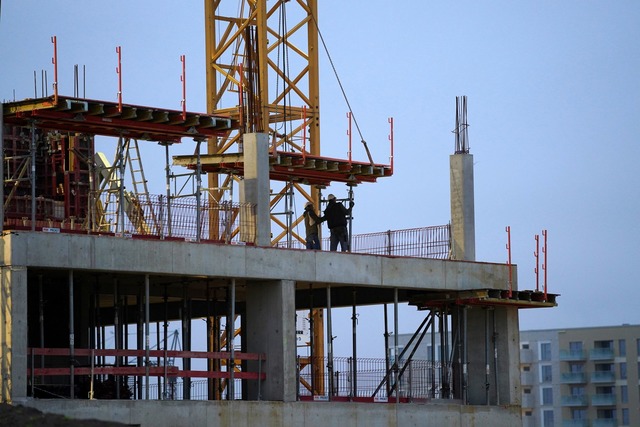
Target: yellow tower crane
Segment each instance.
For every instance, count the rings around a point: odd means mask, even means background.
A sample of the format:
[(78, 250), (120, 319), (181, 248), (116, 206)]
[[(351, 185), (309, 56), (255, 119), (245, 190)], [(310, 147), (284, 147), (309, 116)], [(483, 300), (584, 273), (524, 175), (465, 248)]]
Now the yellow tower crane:
[[(232, 131), (225, 137), (208, 139), (208, 154), (221, 154), (231, 151), (241, 152), (242, 134), (250, 132), (267, 133), (270, 137), (270, 151), (283, 150), (320, 156), (320, 117), (318, 55), (317, 0), (280, 1), (268, 2), (264, 0), (205, 0), (205, 24), (207, 77), (207, 113), (228, 115), (239, 122), (239, 129)], [(294, 229), (303, 219), (302, 214), (296, 218), (290, 217), (293, 210), (286, 206), (296, 195), (319, 206), (320, 186), (307, 185), (292, 181), (286, 182), (277, 191), (272, 188), (273, 196), (270, 205), (273, 231), (272, 245), (295, 234)], [(322, 310), (313, 310), (312, 319), (314, 342), (311, 356), (321, 358), (324, 354), (324, 340)], [(229, 188), (238, 177), (228, 174), (209, 173), (208, 185), (213, 199), (220, 202), (223, 188)], [(273, 209), (282, 201), (288, 214), (285, 221), (278, 218)], [(324, 374), (322, 364), (316, 364), (316, 378), (322, 378)], [(314, 393), (323, 394), (323, 381), (315, 381), (317, 388)], [(302, 242), (303, 238), (294, 236)]]

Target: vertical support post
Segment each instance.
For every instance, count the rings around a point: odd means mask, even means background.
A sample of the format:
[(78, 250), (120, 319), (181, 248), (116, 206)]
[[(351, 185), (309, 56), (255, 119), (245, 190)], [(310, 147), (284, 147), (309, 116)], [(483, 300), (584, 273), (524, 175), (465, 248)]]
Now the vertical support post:
[(0, 236), (4, 230), (4, 199), (5, 201), (4, 192), (4, 121), (3, 104), (4, 103), (0, 102), (0, 179), (3, 183), (0, 187)]
[(352, 379), (352, 383), (353, 397), (357, 397), (357, 333), (357, 324), (356, 301), (356, 297), (357, 293), (354, 287), (352, 293), (353, 297), (352, 310), (352, 340), (353, 358)]
[(509, 281), (508, 285), (509, 285), (508, 297), (511, 298), (512, 296), (512, 272), (511, 249), (511, 239), (510, 226), (506, 226), (507, 238), (507, 242), (506, 247), (508, 254), (508, 261), (507, 261), (509, 272)]
[(54, 80), (53, 84), (54, 92), (54, 104), (57, 104), (58, 98), (58, 84), (57, 51), (57, 37), (52, 35), (51, 40), (53, 44), (53, 54), (52, 63), (54, 67)]
[(181, 102), (182, 110), (182, 121), (186, 120), (186, 59), (185, 55), (181, 55), (180, 60), (182, 64), (182, 72), (181, 76), (182, 88), (182, 98)]
[(490, 380), (489, 382), (490, 375), (489, 352), (489, 314), (488, 309), (485, 308), (485, 354), (485, 390), (486, 406), (490, 405), (490, 393), (489, 395), (490, 387)]
[(328, 284), (326, 293), (327, 305), (327, 343), (328, 349), (327, 356), (328, 384), (329, 390), (328, 392), (329, 400), (331, 400), (334, 391), (333, 386), (333, 344), (332, 321), (331, 294), (331, 286)]
[(31, 141), (30, 153), (31, 157), (31, 174), (30, 178), (31, 190), (31, 231), (35, 231), (36, 227), (36, 140), (35, 125), (35, 121), (31, 121), (30, 125)]
[(145, 400), (149, 400), (150, 386), (149, 376), (150, 358), (150, 329), (149, 331), (150, 323), (150, 288), (149, 275), (145, 273), (145, 383), (146, 389), (145, 396)]
[(233, 342), (235, 334), (235, 316), (236, 294), (236, 283), (235, 278), (231, 280), (230, 293), (230, 313), (231, 323), (230, 334), (230, 338), (228, 342), (230, 357), (229, 370), (230, 372), (228, 388), (229, 396), (229, 400), (235, 400), (235, 386), (234, 382), (235, 360), (235, 352)]
[(164, 311), (163, 335), (164, 347), (164, 360), (163, 365), (164, 367), (163, 378), (162, 399), (166, 399), (168, 395), (167, 393), (168, 375), (167, 365), (168, 355), (167, 350), (168, 352), (168, 299), (167, 286), (165, 283), (163, 299)]
[(118, 56), (118, 64), (116, 68), (116, 72), (118, 75), (118, 90), (117, 94), (118, 102), (118, 111), (122, 113), (122, 81), (121, 58), (121, 48), (122, 47), (118, 46), (116, 48), (116, 52)]
[(535, 249), (534, 255), (536, 263), (534, 270), (536, 277), (536, 292), (539, 292), (539, 235), (537, 234), (533, 237), (535, 238), (536, 246), (536, 251)]
[(75, 329), (74, 320), (74, 279), (73, 270), (69, 270), (68, 275), (69, 304), (69, 333), (70, 367), (70, 398), (73, 399), (75, 398), (75, 394), (74, 390), (75, 386), (74, 379), (74, 374), (75, 344), (74, 327)]
[(432, 364), (431, 383), (431, 397), (434, 398), (436, 397), (436, 344), (436, 321), (437, 311), (431, 308), (431, 316), (432, 320), (431, 329), (431, 360)]
[(390, 145), (390, 163), (391, 175), (393, 175), (394, 165), (394, 122), (392, 117), (391, 116), (388, 120), (388, 121), (390, 125), (390, 133), (388, 139), (389, 137)]
[(386, 395), (388, 399), (390, 391), (390, 386), (388, 378), (389, 378), (390, 366), (390, 362), (389, 357), (390, 353), (389, 344), (389, 340), (388, 317), (388, 308), (387, 304), (384, 304), (384, 333), (385, 357), (386, 387)]
[(544, 238), (544, 242), (543, 249), (544, 259), (542, 267), (544, 271), (544, 300), (547, 301), (547, 230), (543, 230), (542, 233)]
[[(38, 274), (38, 287), (39, 307), (40, 339), (40, 348), (44, 348), (44, 306), (43, 289), (42, 274)], [(44, 355), (40, 355), (40, 367), (44, 370)], [(44, 383), (44, 375), (41, 378), (41, 383)]]
[[(117, 351), (121, 349), (121, 340), (120, 342), (121, 334), (121, 329), (119, 297), (119, 292), (118, 279), (114, 277), (113, 284), (114, 288), (113, 292), (114, 296), (113, 300), (114, 312), (114, 328), (115, 350)], [(120, 399), (120, 376), (116, 375), (115, 377), (116, 387), (116, 399)], [(116, 355), (115, 359), (115, 363), (116, 367), (121, 367), (120, 357)]]
[(196, 228), (197, 226), (196, 240), (198, 243), (201, 239), (201, 203), (202, 180), (201, 176), (202, 172), (200, 153), (201, 143), (202, 141), (198, 139), (196, 142), (196, 152), (197, 156), (196, 171), (196, 183), (197, 181), (196, 196), (197, 207), (196, 218)]
[(171, 197), (170, 182), (171, 176), (170, 163), (169, 142), (165, 146), (165, 161), (166, 183), (166, 187), (167, 209), (167, 218), (166, 222), (167, 226), (167, 234), (170, 238), (172, 235), (172, 227), (171, 204)]
[(463, 404), (468, 404), (468, 365), (468, 356), (467, 351), (468, 347), (467, 332), (467, 313), (468, 307), (464, 305), (462, 312), (463, 334), (462, 338), (464, 343), (463, 352), (463, 357), (462, 376), (463, 380), (462, 395), (462, 400)]
[(494, 358), (494, 362), (493, 366), (494, 370), (494, 377), (496, 393), (496, 405), (500, 405), (500, 385), (499, 381), (498, 358), (498, 335), (496, 325), (496, 314), (495, 309), (491, 308), (492, 314), (492, 339)]
[(394, 384), (395, 390), (396, 404), (400, 403), (399, 402), (399, 361), (398, 352), (399, 344), (398, 340), (399, 322), (398, 297), (398, 288), (394, 288), (394, 356), (395, 360), (394, 365)]

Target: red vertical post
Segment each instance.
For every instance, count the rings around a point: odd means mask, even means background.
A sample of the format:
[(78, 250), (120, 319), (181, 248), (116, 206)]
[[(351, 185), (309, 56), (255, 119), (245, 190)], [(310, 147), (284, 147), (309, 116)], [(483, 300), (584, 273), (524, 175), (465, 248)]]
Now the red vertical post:
[(58, 98), (58, 71), (57, 64), (58, 66), (57, 55), (57, 37), (52, 35), (51, 40), (53, 44), (53, 52), (52, 63), (54, 67), (54, 80), (53, 84), (54, 94), (54, 104), (57, 104)]
[(539, 236), (537, 233), (535, 236), (536, 245), (536, 249), (534, 252), (534, 256), (536, 260), (536, 266), (535, 266), (534, 270), (536, 277), (536, 292), (539, 292)]
[(352, 162), (352, 114), (351, 112), (347, 112), (348, 124), (348, 128), (347, 132), (348, 138), (348, 160), (350, 166)]
[(185, 121), (186, 119), (186, 59), (185, 55), (181, 55), (180, 58), (182, 65), (182, 72), (181, 76), (182, 88), (182, 98), (181, 102), (182, 110), (182, 120)]
[(393, 117), (389, 117), (388, 121), (390, 125), (390, 132), (389, 136), (390, 146), (390, 160), (391, 174), (393, 174), (394, 158), (394, 122)]
[(509, 286), (508, 297), (511, 298), (512, 296), (512, 271), (511, 250), (510, 228), (510, 226), (506, 226), (507, 238), (507, 242), (506, 247), (508, 254), (508, 259), (507, 263), (509, 268)]
[(542, 267), (542, 268), (544, 272), (544, 300), (547, 301), (547, 230), (542, 230), (542, 233), (544, 240), (542, 252), (543, 252), (544, 256)]
[(116, 72), (118, 75), (118, 90), (117, 94), (118, 102), (118, 111), (122, 113), (122, 81), (121, 58), (121, 48), (122, 47), (118, 46), (116, 48), (116, 52), (118, 56), (118, 64), (116, 68)]

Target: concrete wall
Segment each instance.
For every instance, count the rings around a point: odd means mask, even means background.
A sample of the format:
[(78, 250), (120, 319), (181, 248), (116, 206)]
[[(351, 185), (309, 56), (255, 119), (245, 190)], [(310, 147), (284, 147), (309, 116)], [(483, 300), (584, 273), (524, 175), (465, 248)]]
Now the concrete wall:
[(396, 287), (410, 289), (465, 290), (472, 289), (507, 289), (509, 273), (506, 265), (498, 264), (411, 258), (396, 258), (359, 254), (345, 254), (333, 252), (294, 250), (248, 246), (203, 244), (197, 243), (123, 239), (109, 236), (97, 236), (19, 231), (21, 233), (4, 236), (4, 264), (82, 270), (181, 275), (199, 275), (245, 279), (288, 280), (361, 286)]
[(14, 396), (26, 396), (27, 388), (27, 316), (27, 268), (18, 266), (0, 268), (0, 402), (11, 402)]
[(73, 418), (95, 418), (108, 421), (115, 421), (143, 427), (170, 427), (190, 425), (202, 427), (210, 426), (225, 427), (281, 426), (322, 427), (346, 425), (356, 427), (509, 427), (521, 425), (520, 408), (513, 406), (492, 407), (434, 403), (424, 404), (391, 404), (292, 402), (186, 401), (75, 401), (30, 400), (23, 403), (43, 411), (67, 415)]

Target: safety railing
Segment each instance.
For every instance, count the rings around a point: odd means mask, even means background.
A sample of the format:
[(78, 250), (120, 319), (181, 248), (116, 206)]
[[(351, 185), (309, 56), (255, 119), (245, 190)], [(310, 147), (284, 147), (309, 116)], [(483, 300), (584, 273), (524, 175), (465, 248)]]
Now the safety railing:
[[(452, 398), (448, 394), (449, 387), (446, 378), (451, 378), (450, 366), (436, 361), (418, 360), (405, 361), (396, 367), (391, 362), (384, 359), (358, 358), (354, 364), (354, 358), (336, 357), (331, 362), (326, 358), (299, 357), (297, 374), (299, 379), (298, 396), (299, 400), (333, 400), (382, 401), (395, 401), (396, 397), (401, 401), (406, 402), (414, 400), (443, 399)], [(396, 372), (398, 377), (396, 387)]]
[[(451, 246), (450, 225), (442, 225), (418, 228), (406, 229), (354, 235), (351, 242), (351, 252), (377, 255), (400, 256), (439, 259), (449, 259), (451, 254)], [(297, 241), (277, 243), (279, 248), (305, 249), (305, 245)], [(323, 238), (320, 246), (324, 250), (329, 250), (330, 238)]]
[[(35, 229), (52, 232), (73, 232), (102, 233), (164, 239), (182, 239), (192, 241), (212, 241), (222, 243), (251, 243), (256, 240), (255, 206), (247, 203), (212, 202), (205, 198), (199, 200), (195, 197), (168, 198), (161, 195), (141, 195), (135, 196), (130, 193), (115, 194), (108, 191), (90, 194), (88, 202), (87, 216), (82, 218), (63, 218), (64, 207), (61, 203), (42, 198), (36, 198), (36, 214)], [(31, 203), (29, 195), (16, 198), (10, 209), (5, 210), (5, 229), (28, 229), (32, 227), (30, 212)]]
[[(233, 352), (233, 364), (229, 352), (180, 351), (168, 350), (133, 350), (62, 348), (28, 348), (29, 365), (27, 373), (31, 397), (49, 398), (129, 399), (196, 400), (208, 399), (215, 393), (219, 399), (225, 399), (230, 391), (235, 398), (241, 397), (243, 388), (247, 381), (255, 381), (259, 390), (262, 381), (266, 379), (266, 375), (262, 368), (266, 359), (265, 354), (237, 352)], [(151, 359), (158, 360), (192, 359), (219, 360), (221, 366), (221, 370), (191, 370), (168, 364), (160, 365), (154, 363)], [(244, 361), (254, 361), (258, 372), (238, 370)], [(135, 365), (128, 363), (129, 359), (137, 361)], [(205, 380), (191, 380), (194, 378), (205, 378)], [(234, 369), (226, 369), (226, 366), (234, 366)], [(214, 390), (214, 384), (219, 385)], [(233, 383), (233, 387), (226, 386)], [(192, 389), (196, 394), (192, 395)]]

